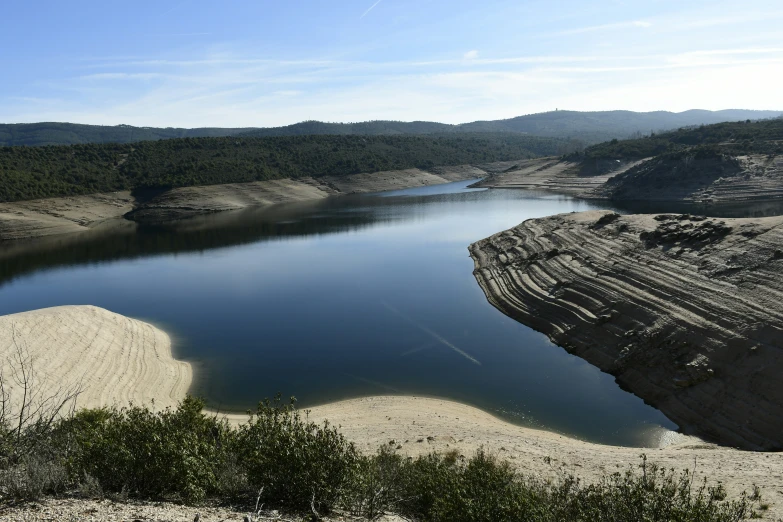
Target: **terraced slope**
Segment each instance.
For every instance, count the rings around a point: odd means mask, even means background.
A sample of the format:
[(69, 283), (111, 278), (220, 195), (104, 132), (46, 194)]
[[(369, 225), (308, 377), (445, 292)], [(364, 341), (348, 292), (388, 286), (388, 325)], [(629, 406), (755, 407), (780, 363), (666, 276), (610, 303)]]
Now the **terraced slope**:
[(642, 163), (644, 160), (629, 161), (625, 162), (618, 168), (599, 175), (586, 176), (580, 175), (579, 163), (561, 161), (555, 157), (546, 157), (512, 162), (503, 170), (499, 172), (490, 172), (489, 176), (473, 185), (473, 187), (490, 188), (509, 188), (533, 190), (540, 190), (579, 197), (591, 196), (601, 190), (610, 179), (621, 174)]
[(783, 198), (783, 155), (764, 155), (730, 156), (717, 153), (699, 155), (682, 152), (657, 157), (645, 162), (634, 164), (628, 169), (617, 173), (601, 185), (582, 195), (589, 198), (642, 201), (677, 201), (703, 203), (760, 200), (771, 200)]
[(783, 218), (717, 220), (681, 215), (641, 215), (621, 216), (604, 210), (531, 220), (469, 246), (477, 279), (490, 302), (504, 313), (549, 336), (558, 345), (615, 376), (619, 384), (661, 410), (686, 433), (740, 448), (773, 450), (783, 448), (783, 387), (780, 383), (783, 360)]

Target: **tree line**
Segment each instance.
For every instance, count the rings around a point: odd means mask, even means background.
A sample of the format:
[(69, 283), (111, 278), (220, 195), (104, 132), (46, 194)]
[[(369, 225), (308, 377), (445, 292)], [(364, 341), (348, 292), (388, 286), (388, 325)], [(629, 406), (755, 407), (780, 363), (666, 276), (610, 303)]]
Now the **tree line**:
[(186, 138), (141, 142), (130, 144), (113, 143), (34, 147), (0, 147), (0, 201), (12, 201), (146, 188), (170, 188), (188, 186), (247, 182), (286, 178), (338, 176), (367, 172), (494, 162), (562, 154), (570, 149), (566, 140), (511, 134), (487, 134), (476, 135), (398, 136), (323, 136)]

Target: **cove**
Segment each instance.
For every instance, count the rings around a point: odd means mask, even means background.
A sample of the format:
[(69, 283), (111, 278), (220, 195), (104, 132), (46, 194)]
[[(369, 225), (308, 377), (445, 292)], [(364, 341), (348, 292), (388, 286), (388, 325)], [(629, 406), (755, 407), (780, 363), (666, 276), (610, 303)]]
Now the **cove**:
[(611, 206), (527, 191), (468, 189), (468, 182), (217, 214), (162, 226), (128, 225), (120, 229), (16, 245), (0, 257), (0, 315), (65, 304), (91, 304), (154, 323), (173, 335), (177, 356), (196, 364), (196, 382), (192, 393), (205, 397), (211, 406), (228, 412), (252, 409), (259, 399), (280, 393), (297, 397), (300, 407), (367, 395), (406, 394), (447, 398), (470, 404), (519, 424), (550, 430), (594, 442), (630, 446), (655, 446), (676, 426), (658, 411), (618, 387), (612, 377), (549, 342), (546, 337), (504, 316), (489, 304), (472, 276), (473, 264), (466, 249), (470, 243), (531, 218)]

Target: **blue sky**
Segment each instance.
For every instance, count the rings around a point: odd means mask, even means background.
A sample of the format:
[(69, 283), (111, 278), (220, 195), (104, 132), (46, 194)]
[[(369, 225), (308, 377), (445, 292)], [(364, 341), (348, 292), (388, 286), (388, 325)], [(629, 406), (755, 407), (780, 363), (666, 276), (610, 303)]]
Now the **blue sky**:
[(379, 0), (286, 1), (254, 0), (61, 1), (6, 1), (0, 12), (0, 122), (69, 121), (82, 123), (163, 126), (277, 126), (309, 119), (332, 121), (361, 121), (373, 119), (432, 120), (452, 123), (509, 117), (559, 108), (577, 110), (666, 110), (746, 108), (783, 110), (783, 2), (775, 1), (633, 1)]

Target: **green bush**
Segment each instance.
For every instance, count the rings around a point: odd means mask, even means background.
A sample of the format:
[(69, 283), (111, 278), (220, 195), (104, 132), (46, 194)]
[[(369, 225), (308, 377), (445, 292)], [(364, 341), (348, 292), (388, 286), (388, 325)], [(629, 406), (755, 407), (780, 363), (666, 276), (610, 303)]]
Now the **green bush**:
[(723, 486), (694, 488), (692, 473), (676, 474), (643, 461), (639, 469), (607, 476), (596, 484), (585, 485), (570, 475), (550, 483), (522, 476), (508, 464), (481, 450), (468, 459), (453, 451), (445, 455), (431, 454), (414, 459), (401, 456), (388, 445), (372, 456), (363, 456), (333, 427), (311, 423), (294, 409), (294, 403), (282, 404), (279, 398), (261, 403), (248, 422), (235, 429), (202, 411), (203, 401), (189, 397), (176, 408), (156, 413), (145, 407), (86, 410), (58, 422), (45, 438), (31, 426), (32, 441), (23, 456), (0, 460), (0, 498), (29, 499), (70, 491), (91, 497), (110, 496), (179, 499), (191, 503), (210, 498), (245, 502), (250, 508), (259, 496), (265, 507), (321, 516), (339, 507), (370, 519), (390, 511), (423, 522), (523, 521), (527, 522), (594, 521), (736, 522), (757, 515), (751, 505), (764, 509), (758, 488), (751, 495), (727, 502)]
[(279, 396), (273, 402), (267, 401), (261, 403), (255, 415), (237, 430), (234, 451), (240, 464), (246, 471), (249, 483), (255, 488), (262, 489), (261, 498), (268, 503), (275, 503), (284, 508), (301, 511), (329, 512), (342, 497), (359, 464), (359, 457), (353, 445), (327, 423), (322, 426), (304, 420), (294, 408), (294, 400), (286, 405), (281, 404)]
[(188, 396), (176, 409), (156, 413), (147, 408), (134, 407), (118, 410), (84, 410), (60, 426), (60, 435), (69, 452), (68, 461), (72, 477), (80, 477), (86, 475), (93, 477), (104, 491), (120, 492), (124, 490), (143, 497), (178, 496), (187, 501), (198, 501), (217, 491), (216, 471), (226, 459), (224, 446), (233, 433), (226, 424), (202, 413), (203, 401)]

